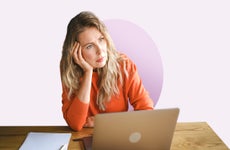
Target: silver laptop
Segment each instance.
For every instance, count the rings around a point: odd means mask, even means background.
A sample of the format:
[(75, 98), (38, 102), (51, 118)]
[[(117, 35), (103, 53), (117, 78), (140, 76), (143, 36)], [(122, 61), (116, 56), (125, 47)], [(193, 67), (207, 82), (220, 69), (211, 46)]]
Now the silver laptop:
[(179, 113), (179, 108), (169, 108), (165, 109), (145, 110), (138, 111), (124, 112), (110, 113), (100, 114), (96, 115), (95, 120), (95, 124), (92, 143), (92, 149), (95, 150), (169, 150), (171, 146), (171, 143), (173, 136)]

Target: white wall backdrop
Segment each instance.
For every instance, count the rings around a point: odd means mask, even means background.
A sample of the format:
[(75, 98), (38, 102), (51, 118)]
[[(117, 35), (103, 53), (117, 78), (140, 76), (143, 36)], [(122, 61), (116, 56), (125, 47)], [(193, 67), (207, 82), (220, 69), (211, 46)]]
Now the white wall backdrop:
[(140, 1), (126, 0), (106, 1), (108, 0), (67, 0), (63, 1), (47, 0), (39, 0), (35, 1), (25, 0), (4, 0), (0, 2), (0, 67), (1, 71), (0, 84), (0, 125), (67, 125), (62, 117), (61, 108), (61, 87), (59, 71), (59, 63), (63, 41), (66, 33), (66, 27), (70, 19), (82, 10), (91, 10), (102, 19), (125, 19), (133, 22), (146, 30), (151, 36), (158, 48), (162, 58), (164, 67), (164, 80), (162, 93), (158, 102), (156, 108), (175, 107), (179, 107), (181, 110), (179, 118), (179, 122), (202, 121), (206, 121), (229, 147), (230, 143), (229, 103), (230, 97), (230, 71), (229, 67), (230, 61), (229, 57), (230, 45), (230, 0), (176, 0), (172, 1), (168, 0), (154, 1), (144, 0)]

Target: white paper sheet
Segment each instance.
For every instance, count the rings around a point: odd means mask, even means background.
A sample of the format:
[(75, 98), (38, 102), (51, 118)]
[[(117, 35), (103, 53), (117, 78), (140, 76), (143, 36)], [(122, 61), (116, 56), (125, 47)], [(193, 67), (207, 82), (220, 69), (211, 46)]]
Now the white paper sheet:
[(29, 132), (25, 140), (21, 146), (19, 150), (58, 150), (60, 149), (62, 145), (68, 144), (71, 137), (71, 133), (55, 133), (37, 132)]

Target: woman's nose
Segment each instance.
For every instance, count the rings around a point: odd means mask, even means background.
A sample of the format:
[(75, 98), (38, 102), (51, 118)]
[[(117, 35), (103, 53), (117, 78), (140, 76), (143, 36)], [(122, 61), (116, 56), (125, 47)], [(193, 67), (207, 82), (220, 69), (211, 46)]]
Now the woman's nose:
[(97, 44), (97, 54), (101, 54), (102, 50), (102, 46), (99, 44)]

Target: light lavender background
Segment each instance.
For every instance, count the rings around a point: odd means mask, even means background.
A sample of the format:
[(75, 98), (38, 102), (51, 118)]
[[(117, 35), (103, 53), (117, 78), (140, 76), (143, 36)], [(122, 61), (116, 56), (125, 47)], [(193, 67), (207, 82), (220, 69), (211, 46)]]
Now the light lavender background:
[(130, 21), (143, 28), (151, 37), (157, 46), (163, 62), (164, 74), (163, 88), (158, 102), (156, 108), (176, 107), (180, 107), (181, 111), (178, 121), (206, 121), (229, 147), (230, 146), (229, 109), (229, 104), (230, 96), (229, 92), (230, 86), (229, 54), (230, 46), (229, 42), (230, 36), (230, 0), (195, 0), (191, 1), (177, 0), (172, 1), (168, 0), (154, 1), (144, 0), (140, 1), (126, 0), (118, 0), (114, 1), (102, 0), (68, 0), (64, 1), (46, 0), (33, 1), (27, 0), (4, 0), (0, 2), (0, 49), (1, 53), (0, 58), (0, 67), (1, 71), (0, 86), (1, 95), (0, 116), (0, 125), (67, 125), (62, 117), (61, 108), (61, 88), (59, 70), (59, 63), (62, 45), (66, 31), (67, 24), (72, 17), (83, 10), (89, 10), (93, 11), (104, 20), (109, 19), (122, 19)]

